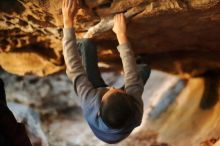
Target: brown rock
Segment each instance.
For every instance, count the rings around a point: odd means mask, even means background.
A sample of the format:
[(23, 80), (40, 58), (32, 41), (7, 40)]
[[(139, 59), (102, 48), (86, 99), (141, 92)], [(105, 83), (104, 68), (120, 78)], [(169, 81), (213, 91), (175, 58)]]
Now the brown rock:
[[(220, 0), (189, 0), (185, 1), (175, 0), (151, 0), (147, 1), (143, 0), (82, 0), (80, 9), (75, 19), (75, 26), (78, 39), (87, 33), (88, 29), (96, 27), (92, 32), (93, 37), (99, 45), (100, 49), (99, 54), (101, 61), (108, 64), (117, 69), (122, 67), (117, 65), (120, 60), (118, 54), (114, 53), (117, 42), (114, 35), (110, 30), (113, 23), (107, 24), (112, 18), (112, 14), (120, 12), (124, 12), (129, 19), (129, 29), (128, 34), (134, 50), (136, 54), (141, 54), (146, 57), (146, 61), (150, 63), (153, 68), (172, 73), (190, 76), (198, 76), (210, 71), (219, 74), (220, 68), (220, 35)], [(40, 76), (44, 76), (62, 71), (66, 68), (63, 60), (61, 40), (62, 36), (62, 27), (61, 0), (32, 0), (10, 0), (10, 1), (0, 1), (0, 66), (9, 72), (21, 75), (30, 74), (34, 74)], [(99, 22), (102, 22), (100, 26)]]
[(199, 146), (218, 146), (218, 139), (214, 138), (207, 140), (201, 143)]

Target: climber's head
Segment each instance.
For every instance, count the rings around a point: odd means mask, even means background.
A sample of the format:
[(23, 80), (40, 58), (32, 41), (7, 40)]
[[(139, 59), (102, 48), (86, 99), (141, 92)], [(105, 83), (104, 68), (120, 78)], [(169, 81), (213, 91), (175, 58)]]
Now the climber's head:
[(130, 120), (133, 116), (133, 110), (134, 110), (132, 97), (127, 94), (122, 90), (111, 88), (104, 94), (104, 95), (102, 98), (100, 110), (100, 115), (106, 125), (114, 129), (118, 129), (123, 128), (126, 124), (130, 122)]

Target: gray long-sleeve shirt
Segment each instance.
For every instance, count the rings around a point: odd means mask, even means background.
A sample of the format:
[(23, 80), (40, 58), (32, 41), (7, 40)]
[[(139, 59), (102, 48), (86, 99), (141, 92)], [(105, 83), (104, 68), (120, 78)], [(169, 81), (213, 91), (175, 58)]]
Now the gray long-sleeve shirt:
[(93, 132), (98, 138), (108, 143), (115, 143), (120, 141), (128, 136), (132, 131), (136, 127), (141, 123), (143, 112), (143, 102), (141, 98), (143, 91), (144, 86), (142, 81), (138, 74), (137, 67), (133, 51), (132, 50), (130, 44), (126, 44), (120, 45), (117, 48), (120, 54), (122, 60), (124, 72), (125, 90), (127, 94), (133, 96), (135, 100), (136, 105), (134, 108), (136, 112), (135, 116), (136, 115), (130, 125), (121, 129), (114, 129), (110, 128), (104, 123), (102, 119), (99, 115), (99, 111), (102, 97), (107, 91), (109, 89), (102, 87), (98, 88), (94, 88), (90, 81), (88, 80), (87, 75), (83, 67), (76, 45), (76, 39), (75, 32), (73, 28), (64, 28), (63, 31), (64, 35), (63, 42), (63, 50), (64, 58), (66, 65), (66, 72), (69, 78), (73, 83), (75, 92), (79, 98), (83, 112), (84, 116)]

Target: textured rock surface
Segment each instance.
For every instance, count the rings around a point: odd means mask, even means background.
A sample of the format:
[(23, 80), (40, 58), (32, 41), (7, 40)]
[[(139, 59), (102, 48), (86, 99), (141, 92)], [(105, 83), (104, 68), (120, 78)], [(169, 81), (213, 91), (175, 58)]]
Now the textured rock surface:
[[(75, 20), (75, 26), (78, 38), (89, 33), (93, 35), (100, 48), (99, 54), (101, 61), (111, 65), (112, 68), (118, 68), (119, 57), (115, 49), (117, 43), (113, 34), (110, 30), (112, 23), (112, 14), (119, 12), (125, 12), (127, 17), (129, 17), (129, 30), (128, 34), (134, 49), (137, 54), (143, 54), (154, 68), (173, 73), (181, 74), (188, 73), (195, 76), (202, 74), (208, 71), (219, 73), (220, 67), (220, 35), (220, 0), (128, 0), (80, 0), (81, 9), (79, 11)], [(61, 0), (9, 0), (5, 1), (0, 1), (0, 65), (9, 72), (21, 75), (28, 74), (34, 74), (43, 76), (64, 70), (65, 67), (62, 55), (61, 39), (62, 29)]]

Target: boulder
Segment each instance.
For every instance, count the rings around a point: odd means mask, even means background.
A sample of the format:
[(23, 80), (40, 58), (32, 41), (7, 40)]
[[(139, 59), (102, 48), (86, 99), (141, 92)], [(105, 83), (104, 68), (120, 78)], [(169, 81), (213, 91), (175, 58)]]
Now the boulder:
[(27, 130), (28, 135), (33, 146), (49, 146), (49, 144), (46, 136), (41, 127), (41, 123), (40, 119), (39, 114), (32, 109), (24, 105), (10, 102), (8, 105), (9, 108), (13, 113), (16, 119), (19, 123), (24, 123)]
[[(220, 31), (219, 27), (220, 23), (220, 0), (147, 0), (86, 0), (80, 0), (80, 8), (74, 20), (77, 38), (81, 38), (87, 35), (92, 35), (99, 47), (100, 64), (105, 64), (102, 69), (121, 69), (119, 54), (116, 52), (117, 41), (111, 30), (112, 24), (112, 18), (115, 13), (124, 12), (128, 20), (128, 35), (136, 54), (142, 55), (146, 62), (150, 63), (153, 68), (172, 73), (184, 76), (199, 76), (211, 71), (218, 75), (220, 70), (220, 40)], [(21, 75), (32, 74), (40, 76), (45, 76), (65, 70), (65, 64), (63, 59), (61, 42), (63, 25), (62, 21), (61, 4), (61, 0), (9, 0), (0, 2), (0, 66), (7, 71), (16, 74)]]

